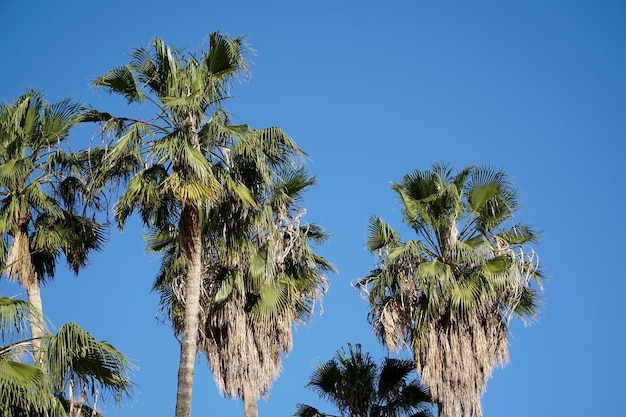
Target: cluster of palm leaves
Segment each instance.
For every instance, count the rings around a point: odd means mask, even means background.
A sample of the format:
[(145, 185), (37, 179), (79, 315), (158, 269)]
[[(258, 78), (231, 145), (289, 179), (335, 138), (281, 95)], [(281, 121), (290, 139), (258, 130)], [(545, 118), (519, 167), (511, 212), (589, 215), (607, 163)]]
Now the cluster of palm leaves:
[(441, 416), (481, 417), (480, 399), (494, 366), (505, 364), (508, 358), (507, 334), (510, 317), (530, 318), (535, 314), (542, 277), (536, 255), (530, 244), (537, 241), (537, 235), (529, 226), (511, 221), (519, 206), (517, 195), (504, 172), (488, 167), (471, 167), (455, 172), (445, 164), (434, 164), (431, 170), (417, 170), (405, 176), (402, 182), (392, 185), (401, 203), (405, 222), (417, 235), (418, 239), (402, 241), (398, 232), (380, 218), (371, 217), (367, 244), (379, 263), (369, 276), (358, 281), (357, 285), (368, 297), (371, 308), (370, 320), (377, 335), (391, 350), (409, 345), (418, 371), (429, 388)]
[[(433, 417), (431, 399), (427, 388), (420, 384), (416, 376), (413, 361), (386, 357), (379, 366), (368, 353), (363, 353), (360, 344), (353, 346), (349, 344), (338, 351), (332, 359), (321, 365), (313, 372), (307, 386), (316, 392), (320, 398), (331, 401), (338, 409), (341, 417)], [(295, 417), (336, 417), (322, 412), (312, 406), (298, 403)]]
[(116, 349), (108, 343), (100, 341), (75, 323), (68, 323), (60, 327), (55, 335), (44, 331), (39, 339), (31, 338), (27, 323), (32, 317), (37, 315), (32, 305), (25, 301), (0, 297), (0, 337), (2, 341), (0, 348), (0, 412), (3, 416), (22, 417), (57, 417), (101, 416), (97, 409), (105, 396), (112, 395), (116, 404), (131, 395), (133, 387), (127, 376), (134, 366)]

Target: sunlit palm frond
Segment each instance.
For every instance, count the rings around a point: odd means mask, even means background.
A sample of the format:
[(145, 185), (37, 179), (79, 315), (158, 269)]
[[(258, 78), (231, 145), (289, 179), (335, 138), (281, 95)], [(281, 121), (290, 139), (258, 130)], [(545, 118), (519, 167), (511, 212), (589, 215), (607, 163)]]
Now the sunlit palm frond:
[(398, 233), (395, 231), (379, 217), (372, 216), (369, 220), (366, 244), (368, 249), (373, 252), (385, 249), (390, 249), (398, 246), (400, 242)]
[(248, 71), (248, 65), (245, 57), (250, 51), (248, 46), (245, 41), (244, 37), (231, 38), (219, 32), (212, 32), (209, 37), (209, 49), (203, 57), (203, 61), (207, 66), (208, 72), (220, 82), (231, 82), (237, 74), (247, 75)]
[(74, 323), (67, 323), (60, 328), (56, 335), (48, 337), (45, 344), (45, 361), (48, 366), (53, 385), (57, 391), (64, 392), (70, 387), (70, 381), (73, 381), (73, 386), (77, 391), (86, 393), (98, 391), (103, 394), (112, 394), (117, 405), (123, 397), (127, 397), (132, 394), (133, 386), (128, 377), (134, 366), (125, 356), (112, 346), (105, 342), (99, 341), (92, 335)]
[(0, 410), (3, 414), (8, 416), (17, 415), (43, 415), (52, 409), (55, 401), (50, 387), (45, 384), (45, 377), (41, 369), (33, 365), (11, 360), (5, 355), (0, 355)]
[(27, 301), (3, 297), (0, 297), (0, 339), (3, 343), (12, 341), (25, 339), (28, 331), (27, 327), (28, 318), (31, 311), (31, 306)]
[(124, 96), (127, 100), (130, 103), (143, 100), (144, 96), (139, 88), (133, 75), (133, 72), (129, 66), (122, 66), (107, 73), (97, 78), (93, 83), (94, 85), (102, 87), (110, 93), (118, 94)]
[(25, 183), (32, 174), (35, 167), (32, 160), (24, 158), (14, 158), (5, 160), (0, 163), (0, 182), (5, 185), (2, 188), (9, 189), (17, 188), (21, 184)]

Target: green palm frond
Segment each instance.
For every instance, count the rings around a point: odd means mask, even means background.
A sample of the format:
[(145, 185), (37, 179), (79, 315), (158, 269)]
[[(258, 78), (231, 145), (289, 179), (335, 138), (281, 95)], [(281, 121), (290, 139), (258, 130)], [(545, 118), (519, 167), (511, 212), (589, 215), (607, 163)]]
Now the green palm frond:
[(393, 247), (386, 255), (386, 259), (389, 263), (400, 262), (406, 265), (411, 264), (416, 265), (420, 264), (421, 265), (429, 259), (435, 258), (436, 254), (432, 253), (429, 248), (419, 241), (409, 240), (403, 245)]
[(93, 83), (94, 85), (102, 87), (110, 93), (118, 94), (124, 96), (127, 100), (129, 104), (136, 101), (142, 101), (144, 97), (139, 88), (133, 75), (133, 72), (129, 66), (122, 66), (107, 73), (97, 78)]
[(5, 415), (18, 415), (22, 412), (29, 415), (43, 415), (48, 411), (52, 409), (55, 402), (51, 390), (45, 383), (45, 378), (43, 372), (38, 367), (8, 359), (5, 354), (0, 357), (0, 410)]
[(20, 339), (24, 339), (28, 331), (27, 321), (31, 310), (31, 306), (27, 301), (3, 297), (0, 297), (0, 339), (2, 342)]
[(245, 41), (244, 37), (231, 38), (219, 32), (212, 32), (209, 40), (210, 46), (208, 51), (203, 58), (203, 62), (207, 65), (208, 71), (211, 75), (219, 80), (230, 82), (235, 75), (240, 73), (246, 76), (248, 71), (248, 65), (244, 56), (250, 51)]
[(56, 258), (62, 252), (67, 262), (67, 266), (77, 275), (79, 270), (87, 265), (89, 254), (93, 251), (100, 251), (107, 237), (107, 228), (99, 222), (91, 218), (77, 215), (69, 211), (62, 210), (58, 216), (46, 213), (38, 217), (34, 223), (34, 230), (31, 236), (31, 246), (33, 263), (42, 282), (54, 276)]
[(54, 194), (53, 190), (46, 189), (45, 184), (37, 181), (33, 181), (24, 188), (23, 193), (24, 199), (30, 210), (41, 211), (45, 211), (48, 215), (55, 216), (60, 216), (62, 211), (60, 204), (55, 199), (53, 195)]
[(286, 312), (293, 308), (293, 292), (288, 281), (282, 280), (280, 281), (275, 281), (261, 287), (255, 304), (252, 313), (259, 319), (270, 323), (277, 318), (285, 315)]
[(15, 187), (19, 184), (25, 183), (32, 174), (35, 167), (32, 161), (29, 159), (19, 157), (17, 158), (13, 158), (3, 161), (0, 165), (0, 181), (4, 184)]
[(392, 358), (388, 357), (384, 359), (379, 370), (377, 392), (380, 399), (389, 398), (403, 385), (406, 385), (409, 377), (414, 371), (414, 365), (412, 361)]
[(78, 204), (85, 202), (89, 199), (90, 192), (87, 186), (80, 178), (73, 176), (68, 176), (59, 183), (57, 190), (57, 194), (63, 202), (63, 205), (71, 210), (78, 208)]
[(143, 223), (148, 224), (153, 220), (153, 216), (156, 214), (156, 219), (166, 220), (168, 216), (164, 217), (158, 216), (158, 214), (167, 214), (169, 206), (168, 201), (168, 195), (164, 193), (163, 183), (168, 178), (168, 171), (161, 165), (156, 164), (142, 171), (137, 174), (129, 181), (126, 189), (118, 200), (114, 209), (115, 215), (119, 225), (123, 226), (126, 220), (135, 209), (139, 208), (141, 212)]
[[(385, 416), (392, 417), (427, 416), (432, 417), (432, 403), (428, 390), (414, 378), (414, 366), (412, 361), (399, 359), (386, 358), (378, 366), (369, 353), (363, 353), (360, 344), (353, 345), (349, 344), (339, 350), (332, 359), (320, 365), (312, 372), (307, 385), (322, 399), (332, 402), (343, 416)], [(332, 416), (330, 414), (323, 414), (313, 407), (298, 403), (295, 416), (310, 415)]]
[(470, 275), (450, 286), (450, 309), (453, 314), (459, 317), (467, 316), (470, 312), (475, 310), (480, 306), (485, 294), (482, 288), (482, 284), (477, 276)]
[(105, 159), (103, 162), (107, 165), (113, 164), (118, 159), (131, 155), (140, 155), (142, 146), (144, 145), (144, 138), (152, 136), (151, 126), (142, 122), (135, 122), (130, 125), (111, 148), (107, 154)]
[[(158, 93), (163, 87), (163, 83), (166, 81), (159, 72), (159, 68), (157, 66), (157, 60), (153, 57), (148, 49), (142, 48), (135, 48), (130, 54), (131, 60), (128, 69), (134, 75), (136, 75), (141, 84), (146, 85), (150, 90), (158, 95), (163, 95)], [(158, 42), (161, 47), (163, 42), (153, 38), (152, 45), (156, 47)]]
[(372, 216), (369, 220), (367, 238), (366, 244), (368, 249), (373, 252), (386, 248), (393, 248), (399, 246), (400, 242), (398, 233), (391, 228), (388, 224), (384, 222), (381, 218)]
[(69, 386), (69, 381), (74, 381), (74, 387), (80, 392), (95, 392), (96, 387), (103, 394), (112, 394), (117, 405), (123, 397), (129, 397), (132, 393), (133, 387), (128, 377), (134, 366), (129, 360), (110, 344), (100, 341), (74, 323), (67, 323), (60, 328), (56, 335), (50, 336), (46, 341), (45, 355), (53, 385), (57, 391), (64, 392)]
[(310, 176), (303, 167), (293, 170), (279, 170), (277, 173), (276, 185), (270, 198), (270, 204), (275, 210), (281, 207), (293, 207), (302, 202), (304, 192), (310, 187), (316, 184), (317, 180), (316, 177)]
[(500, 233), (498, 236), (511, 245), (520, 245), (530, 243), (537, 243), (539, 238), (538, 234), (534, 230), (531, 226), (526, 225), (517, 223), (510, 228)]
[(263, 154), (267, 162), (272, 165), (283, 165), (290, 160), (285, 157), (293, 157), (293, 155), (304, 156), (306, 155), (284, 131), (277, 127), (270, 127), (260, 130), (252, 129), (249, 133), (249, 139), (254, 147)]
[(202, 180), (192, 173), (185, 171), (177, 171), (172, 173), (162, 182), (163, 194), (172, 196), (178, 201), (184, 204), (190, 204), (194, 205), (205, 200), (212, 201), (216, 200), (221, 185), (213, 178), (209, 178)]
[(38, 141), (36, 143), (35, 148), (44, 147), (49, 147), (66, 139), (70, 130), (78, 119), (81, 108), (81, 104), (69, 98), (67, 98), (58, 102), (50, 104), (46, 104), (43, 108), (41, 121), (39, 127)]

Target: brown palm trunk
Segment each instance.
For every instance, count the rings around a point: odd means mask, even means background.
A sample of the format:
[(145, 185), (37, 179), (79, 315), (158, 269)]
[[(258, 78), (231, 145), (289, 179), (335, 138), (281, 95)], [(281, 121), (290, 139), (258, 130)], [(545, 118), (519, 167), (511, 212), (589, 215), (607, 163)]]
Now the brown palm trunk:
[[(36, 311), (30, 313), (30, 322), (31, 336), (33, 340), (33, 344), (38, 348), (40, 346), (40, 342), (44, 332), (44, 325), (42, 308), (42, 302), (39, 283), (33, 268), (33, 273), (34, 277), (30, 279), (26, 285), (27, 296), (30, 303), (35, 310)], [(39, 357), (39, 350), (36, 348), (36, 356)]]
[(23, 216), (24, 219), (19, 226), (17, 231), (14, 235), (7, 261), (7, 276), (18, 280), (21, 285), (26, 289), (28, 301), (31, 305), (30, 318), (30, 323), (31, 337), (35, 346), (36, 363), (39, 363), (38, 359), (40, 342), (44, 332), (44, 326), (42, 304), (39, 281), (31, 257), (28, 235), (28, 226), (29, 216)]
[[(179, 235), (181, 252), (185, 260), (187, 270), (185, 288), (183, 326), (178, 377), (176, 412), (175, 417), (190, 417), (191, 411), (195, 359), (196, 355), (199, 329), (200, 299), (202, 284), (202, 245), (200, 227), (199, 209), (197, 203), (184, 202), (179, 223)], [(192, 112), (187, 115), (185, 122), (187, 137), (196, 149), (200, 149), (198, 135), (196, 131), (197, 118)], [(180, 161), (174, 161), (174, 172), (185, 168), (179, 165)]]
[(258, 405), (256, 396), (251, 395), (244, 390), (244, 395), (243, 393), (242, 398), (244, 405), (244, 417), (258, 417)]
[(201, 238), (199, 220), (199, 211), (197, 206), (185, 204), (182, 210), (179, 227), (180, 246), (187, 266), (184, 317), (178, 376), (176, 411), (176, 417), (189, 417), (191, 412), (192, 393), (194, 372), (194, 363), (196, 354), (198, 333), (200, 306), (200, 297), (202, 281), (201, 256)]

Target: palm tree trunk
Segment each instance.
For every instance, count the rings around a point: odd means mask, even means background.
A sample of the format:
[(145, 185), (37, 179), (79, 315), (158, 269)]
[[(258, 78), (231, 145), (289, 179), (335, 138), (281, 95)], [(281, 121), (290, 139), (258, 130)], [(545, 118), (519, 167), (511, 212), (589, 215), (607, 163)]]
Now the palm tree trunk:
[[(39, 347), (44, 328), (42, 304), (39, 281), (31, 258), (30, 247), (28, 236), (28, 218), (18, 226), (9, 251), (7, 261), (7, 275), (11, 278), (16, 278), (26, 290), (29, 303), (32, 305), (33, 311), (30, 312), (30, 324), (31, 336), (36, 347)], [(35, 348), (36, 354), (36, 363), (38, 363), (39, 350)]]
[(242, 398), (244, 405), (244, 417), (258, 417), (258, 405), (256, 396), (251, 395), (244, 390), (244, 395), (243, 393)]
[(184, 318), (178, 377), (176, 412), (176, 417), (190, 417), (191, 407), (194, 370), (194, 363), (196, 354), (198, 333), (200, 306), (200, 296), (202, 281), (201, 256), (201, 240), (199, 220), (199, 211), (197, 206), (185, 204), (182, 211), (179, 226), (181, 250), (186, 262), (187, 267)]
[[(38, 282), (36, 274), (33, 270), (34, 277), (28, 280), (26, 287), (28, 300), (36, 311), (31, 313), (30, 322), (31, 336), (33, 340), (33, 344), (37, 347), (39, 347), (41, 339), (43, 335), (43, 330), (44, 326), (42, 308), (42, 302), (39, 282)], [(39, 350), (36, 348), (36, 355), (39, 356)]]

